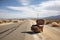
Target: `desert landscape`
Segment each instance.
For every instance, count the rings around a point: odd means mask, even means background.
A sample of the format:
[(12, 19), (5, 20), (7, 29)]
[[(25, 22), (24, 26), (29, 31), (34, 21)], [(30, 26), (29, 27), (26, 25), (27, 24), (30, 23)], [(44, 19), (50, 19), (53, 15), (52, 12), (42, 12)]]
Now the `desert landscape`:
[(45, 20), (44, 29), (43, 27), (43, 32), (41, 33), (33, 33), (31, 30), (31, 26), (34, 24), (36, 24), (36, 19), (20, 19), (14, 20), (16, 19), (12, 20), (8, 19), (10, 20), (0, 20), (0, 40), (60, 40), (60, 30), (59, 32), (60, 28), (60, 20), (56, 19), (58, 20), (52, 19), (48, 19), (50, 20), (47, 19), (43, 19)]
[(0, 40), (60, 40), (60, 0), (0, 0)]

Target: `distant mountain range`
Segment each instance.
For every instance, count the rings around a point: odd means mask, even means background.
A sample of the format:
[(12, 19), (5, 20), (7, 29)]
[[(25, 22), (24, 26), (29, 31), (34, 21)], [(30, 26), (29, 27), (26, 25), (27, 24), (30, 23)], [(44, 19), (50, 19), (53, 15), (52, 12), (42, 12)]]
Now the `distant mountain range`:
[(45, 19), (60, 19), (60, 15), (55, 16), (45, 17)]
[[(58, 16), (52, 16), (41, 18), (33, 18), (29, 17), (25, 18), (12, 18), (15, 19), (60, 19), (60, 15), (56, 15)], [(1, 19), (7, 19), (5, 18), (0, 18)]]

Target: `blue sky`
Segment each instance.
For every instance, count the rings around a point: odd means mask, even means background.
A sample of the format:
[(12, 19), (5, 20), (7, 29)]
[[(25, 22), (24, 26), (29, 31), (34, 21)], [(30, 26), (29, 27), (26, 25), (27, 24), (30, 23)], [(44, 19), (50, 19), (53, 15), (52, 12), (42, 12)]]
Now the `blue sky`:
[(60, 1), (58, 0), (0, 0), (0, 18), (28, 18), (26, 17), (36, 18), (38, 13), (39, 17), (40, 18), (52, 16), (60, 15), (60, 3), (59, 5)]

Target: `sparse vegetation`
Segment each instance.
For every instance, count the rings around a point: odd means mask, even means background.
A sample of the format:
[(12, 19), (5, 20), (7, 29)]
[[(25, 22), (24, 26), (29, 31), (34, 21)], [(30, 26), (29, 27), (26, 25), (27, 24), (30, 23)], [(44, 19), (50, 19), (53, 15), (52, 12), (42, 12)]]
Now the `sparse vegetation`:
[(56, 22), (52, 22), (52, 27), (59, 27), (60, 25)]
[(13, 23), (17, 23), (19, 21), (13, 21)]
[(53, 22), (46, 22), (46, 24), (51, 24)]
[(0, 24), (7, 23), (9, 23), (13, 21), (11, 20), (0, 20)]
[(46, 19), (45, 22), (46, 20), (46, 24), (50, 24), (54, 22), (59, 23), (60, 23), (60, 19)]
[(1, 25), (3, 23), (1, 22), (0, 22)]
[(4, 20), (1, 22), (5, 23), (8, 21)]

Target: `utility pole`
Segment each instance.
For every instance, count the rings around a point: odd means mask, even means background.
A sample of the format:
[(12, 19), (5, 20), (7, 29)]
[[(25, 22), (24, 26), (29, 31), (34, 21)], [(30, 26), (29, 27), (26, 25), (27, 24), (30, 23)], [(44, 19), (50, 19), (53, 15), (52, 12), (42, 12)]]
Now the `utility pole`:
[(37, 19), (39, 19), (39, 13), (37, 13)]

